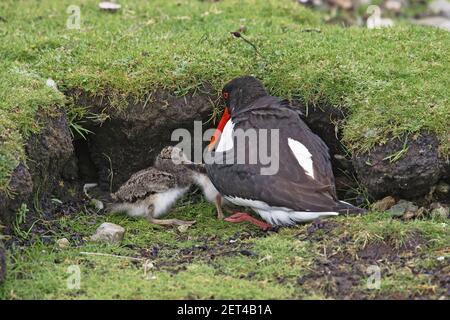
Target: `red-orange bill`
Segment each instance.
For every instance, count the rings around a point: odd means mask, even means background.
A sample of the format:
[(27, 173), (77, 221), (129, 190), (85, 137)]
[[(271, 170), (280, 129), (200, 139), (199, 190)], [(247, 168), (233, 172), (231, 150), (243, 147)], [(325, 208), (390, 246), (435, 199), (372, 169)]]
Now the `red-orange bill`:
[(228, 108), (225, 108), (224, 112), (212, 138), (211, 139), (209, 146), (208, 144), (208, 149), (211, 150), (217, 142), (226, 124), (231, 117), (229, 113), (229, 112)]

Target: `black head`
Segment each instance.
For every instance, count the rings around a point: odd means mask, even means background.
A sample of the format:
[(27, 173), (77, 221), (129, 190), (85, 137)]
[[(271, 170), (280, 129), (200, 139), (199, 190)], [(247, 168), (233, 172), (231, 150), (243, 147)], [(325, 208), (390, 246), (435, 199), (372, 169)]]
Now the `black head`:
[(259, 98), (269, 95), (260, 81), (255, 78), (251, 76), (244, 76), (235, 78), (229, 82), (223, 87), (222, 94), (223, 97), (231, 115), (235, 113), (239, 110), (246, 107)]

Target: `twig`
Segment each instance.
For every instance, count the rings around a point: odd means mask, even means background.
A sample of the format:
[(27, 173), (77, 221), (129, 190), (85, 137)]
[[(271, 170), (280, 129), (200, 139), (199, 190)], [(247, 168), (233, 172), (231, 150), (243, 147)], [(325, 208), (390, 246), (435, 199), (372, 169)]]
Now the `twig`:
[(132, 257), (116, 255), (112, 254), (101, 253), (93, 252), (80, 252), (80, 254), (84, 255), (101, 256), (119, 258), (126, 259), (134, 261), (145, 261), (148, 259)]
[(230, 32), (234, 37), (239, 38), (240, 38), (247, 43), (252, 46), (255, 51), (260, 57), (264, 58), (260, 53), (255, 45), (250, 41), (243, 36), (240, 31), (236, 31), (234, 32)]

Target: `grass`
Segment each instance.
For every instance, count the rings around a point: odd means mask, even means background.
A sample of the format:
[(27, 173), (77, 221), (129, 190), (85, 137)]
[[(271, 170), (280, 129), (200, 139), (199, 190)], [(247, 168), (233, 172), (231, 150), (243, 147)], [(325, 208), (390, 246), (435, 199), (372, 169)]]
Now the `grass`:
[[(161, 87), (180, 94), (195, 90), (203, 83), (210, 83), (217, 93), (226, 81), (243, 74), (252, 74), (261, 79), (273, 95), (301, 98), (310, 108), (330, 104), (348, 111), (348, 117), (340, 125), (343, 129), (343, 142), (351, 152), (368, 151), (375, 145), (406, 134), (413, 138), (421, 131), (431, 131), (441, 139), (440, 149), (443, 156), (448, 156), (450, 109), (448, 90), (450, 86), (450, 39), (445, 31), (403, 24), (388, 30), (369, 30), (357, 27), (345, 28), (321, 24), (322, 18), (292, 1), (233, 0), (214, 3), (207, 1), (122, 1), (123, 8), (117, 13), (100, 12), (95, 0), (61, 1), (7, 1), (0, 2), (0, 54), (2, 58), (0, 67), (0, 191), (6, 190), (11, 172), (25, 156), (23, 146), (29, 134), (38, 132), (42, 125), (36, 119), (37, 111), (49, 112), (62, 107), (75, 119), (81, 120), (84, 111), (74, 106), (71, 100), (45, 85), (47, 78), (53, 79), (61, 91), (66, 93), (78, 90), (109, 99), (111, 110), (122, 110), (130, 99), (145, 101), (149, 93)], [(81, 29), (67, 29), (66, 24), (70, 14), (65, 11), (69, 5), (78, 5), (81, 13)], [(256, 44), (262, 56), (256, 55), (252, 47), (230, 35), (230, 31), (236, 30), (242, 25), (247, 26), (246, 37)], [(301, 31), (310, 27), (321, 28), (321, 33)]]
[[(362, 217), (340, 217), (328, 220), (325, 228), (310, 232), (311, 224), (281, 229), (276, 233), (265, 233), (248, 224), (232, 224), (216, 220), (213, 206), (203, 202), (187, 205), (170, 214), (181, 219), (196, 219), (198, 223), (182, 233), (178, 229), (151, 225), (142, 219), (133, 219), (120, 215), (106, 216), (83, 212), (64, 218), (62, 214), (53, 221), (46, 222), (48, 230), (39, 236), (35, 233), (31, 234), (27, 246), (16, 242), (9, 254), (10, 266), (6, 281), (0, 288), (0, 299), (235, 299), (275, 299), (358, 298), (448, 298), (446, 289), (438, 280), (447, 274), (450, 242), (448, 220), (425, 219), (405, 222), (391, 218), (388, 214), (374, 212)], [(93, 243), (87, 239), (101, 223), (106, 221), (118, 223), (126, 229), (124, 241), (119, 245)], [(361, 255), (361, 250), (377, 244), (387, 246), (393, 250), (373, 260), (365, 260)], [(374, 265), (380, 268), (381, 280), (379, 289), (367, 289), (368, 268)], [(420, 235), (420, 248), (401, 249), (412, 235)], [(68, 238), (72, 246), (61, 250), (55, 242), (62, 237)], [(79, 288), (66, 285), (74, 284), (73, 277), (79, 270), (81, 276)], [(105, 256), (85, 255), (80, 252), (89, 252), (119, 255), (123, 258)], [(345, 279), (352, 279), (348, 287), (341, 285)], [(139, 258), (135, 262), (126, 257)], [(437, 258), (444, 257), (444, 262)]]

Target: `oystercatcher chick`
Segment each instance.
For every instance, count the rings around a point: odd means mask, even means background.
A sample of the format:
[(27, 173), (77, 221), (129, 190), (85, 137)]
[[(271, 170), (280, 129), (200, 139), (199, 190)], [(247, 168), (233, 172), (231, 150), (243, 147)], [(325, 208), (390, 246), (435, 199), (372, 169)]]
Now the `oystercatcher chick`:
[[(206, 171), (205, 165), (201, 163), (196, 163), (189, 160), (180, 148), (168, 146), (162, 150), (155, 160), (154, 166), (158, 169), (174, 173), (178, 176), (188, 175), (190, 182), (200, 188), (206, 200), (215, 204), (218, 219), (223, 219), (224, 217), (222, 207), (224, 204), (222, 197), (209, 178)], [(174, 165), (175, 161), (179, 165)]]
[[(238, 212), (224, 220), (232, 222), (249, 221), (264, 229), (274, 226), (286, 226), (323, 217), (336, 216), (341, 213), (361, 213), (366, 211), (337, 199), (335, 184), (328, 148), (319, 136), (313, 133), (301, 118), (299, 113), (290, 107), (288, 101), (269, 95), (260, 81), (253, 77), (248, 76), (234, 79), (224, 86), (222, 93), (226, 106), (222, 117), (209, 146), (212, 159), (206, 166), (207, 174), (216, 188), (225, 199), (235, 205), (250, 208), (261, 216), (266, 222), (259, 221), (246, 213)], [(259, 157), (258, 148), (262, 148), (260, 135), (256, 143), (246, 143), (246, 139), (239, 139), (238, 135), (247, 132), (252, 129), (259, 133), (276, 132), (278, 138), (275, 143), (269, 138), (268, 148), (272, 161), (278, 161), (277, 171), (267, 173), (267, 163), (263, 163)], [(255, 155), (259, 158), (254, 164), (250, 162), (251, 155)], [(244, 163), (237, 158), (243, 153), (245, 157)]]
[(151, 223), (163, 225), (192, 225), (196, 221), (185, 221), (177, 219), (159, 219), (169, 211), (179, 199), (188, 192), (189, 188), (194, 184), (200, 186), (206, 198), (211, 202), (215, 202), (219, 218), (223, 218), (221, 204), (216, 201), (220, 195), (204, 172), (205, 170), (201, 165), (197, 165), (189, 161), (180, 149), (170, 146), (163, 148), (155, 160), (154, 166), (139, 171), (132, 175), (115, 193), (111, 194), (114, 203), (110, 204), (108, 211), (113, 212), (123, 212), (132, 217), (146, 217)]

